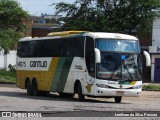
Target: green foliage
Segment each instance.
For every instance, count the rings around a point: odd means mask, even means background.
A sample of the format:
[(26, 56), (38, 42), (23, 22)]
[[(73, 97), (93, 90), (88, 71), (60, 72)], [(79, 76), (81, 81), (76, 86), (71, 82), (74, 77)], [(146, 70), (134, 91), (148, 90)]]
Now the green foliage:
[(8, 65), (9, 71), (14, 72), (16, 72), (16, 65), (12, 65), (10, 64)]
[(22, 9), (18, 3), (19, 2), (17, 2), (13, 0), (0, 0), (0, 29), (6, 29), (4, 30), (11, 29), (12, 29), (17, 32), (24, 32), (26, 30), (26, 26), (23, 24), (23, 20), (27, 19), (28, 15), (27, 12), (26, 12), (23, 10)]
[(15, 31), (10, 29), (11, 30), (0, 30), (0, 47), (6, 50), (4, 51), (7, 52), (8, 52), (8, 50), (16, 49), (18, 41), (20, 37), (20, 34), (16, 32)]
[(50, 19), (46, 18), (48, 19), (45, 19), (46, 24), (47, 23), (50, 23)]
[(62, 2), (56, 4), (52, 4), (55, 6), (56, 12), (57, 14), (61, 13), (65, 13), (68, 18), (64, 27), (64, 30), (75, 29), (81, 30), (96, 31), (118, 32), (123, 33), (127, 33), (129, 34), (135, 30), (137, 31), (145, 32), (151, 30), (152, 22), (154, 16), (155, 18), (156, 14), (154, 10), (155, 10), (160, 7), (160, 1), (158, 0), (76, 0), (73, 4), (69, 4)]
[(21, 37), (19, 36), (23, 34), (21, 33), (25, 33), (27, 29), (26, 24), (25, 26), (24, 22), (28, 17), (28, 15), (26, 11), (22, 10), (22, 9), (18, 3), (19, 2), (17, 2), (13, 0), (0, 0), (0, 48), (4, 48), (6, 53), (9, 49), (16, 49), (18, 39)]
[(160, 85), (154, 85), (150, 84), (152, 85), (143, 85), (143, 90), (153, 90), (158, 91), (156, 90), (160, 91)]
[(0, 82), (11, 82), (16, 83), (16, 72), (7, 71), (3, 69), (0, 69)]

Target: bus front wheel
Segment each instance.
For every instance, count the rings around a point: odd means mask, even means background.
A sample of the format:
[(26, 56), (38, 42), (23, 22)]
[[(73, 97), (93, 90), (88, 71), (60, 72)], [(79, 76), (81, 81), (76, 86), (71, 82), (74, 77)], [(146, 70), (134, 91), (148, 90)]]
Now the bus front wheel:
[(82, 88), (80, 82), (78, 85), (77, 92), (78, 96), (78, 100), (83, 101), (84, 99), (84, 95), (82, 93)]
[(123, 96), (119, 96), (115, 97), (115, 103), (121, 103), (122, 97)]

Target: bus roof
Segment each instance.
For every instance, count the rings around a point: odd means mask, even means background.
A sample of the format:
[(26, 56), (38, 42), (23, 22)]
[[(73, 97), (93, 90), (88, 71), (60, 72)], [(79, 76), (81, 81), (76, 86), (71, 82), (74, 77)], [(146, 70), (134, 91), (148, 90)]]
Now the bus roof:
[(55, 32), (50, 33), (46, 36), (62, 36), (76, 34), (82, 34), (88, 31), (78, 31), (72, 30), (74, 31), (69, 31)]
[(139, 39), (135, 37), (130, 35), (117, 33), (113, 33), (101, 32), (87, 32), (89, 33), (85, 33), (84, 36), (89, 36), (95, 38), (93, 39), (100, 38), (104, 38), (117, 39), (122, 39), (125, 40), (123, 39), (132, 40), (137, 40)]
[(139, 40), (135, 37), (130, 35), (115, 33), (99, 32), (94, 32), (78, 31), (65, 31), (61, 32), (56, 32), (50, 33), (50, 35), (46, 37), (42, 37), (36, 38), (26, 37), (19, 40), (20, 41), (25, 41), (40, 40), (49, 39), (58, 38), (67, 37), (71, 37), (77, 35), (85, 36), (89, 36), (95, 39), (97, 38), (101, 38), (116, 39), (121, 39), (125, 40), (123, 39), (132, 40)]

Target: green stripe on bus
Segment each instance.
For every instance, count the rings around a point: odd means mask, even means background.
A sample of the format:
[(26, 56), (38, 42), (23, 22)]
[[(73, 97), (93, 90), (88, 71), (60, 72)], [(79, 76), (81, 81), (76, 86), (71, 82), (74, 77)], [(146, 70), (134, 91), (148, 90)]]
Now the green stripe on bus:
[(53, 77), (52, 84), (51, 91), (56, 91), (57, 90), (57, 86), (60, 78), (61, 73), (63, 69), (63, 68), (66, 58), (64, 57), (60, 58), (59, 59), (59, 60), (57, 64), (56, 68), (53, 74), (54, 74), (54, 79)]
[(129, 85), (133, 85), (137, 82), (135, 81), (121, 81), (117, 84)]
[(63, 69), (61, 73), (60, 77), (59, 81), (60, 80), (58, 85), (57, 88), (58, 93), (59, 92), (63, 92), (64, 90), (64, 89), (68, 76), (71, 66), (71, 65), (73, 61), (73, 57), (68, 57), (68, 59), (67, 57), (63, 66)]

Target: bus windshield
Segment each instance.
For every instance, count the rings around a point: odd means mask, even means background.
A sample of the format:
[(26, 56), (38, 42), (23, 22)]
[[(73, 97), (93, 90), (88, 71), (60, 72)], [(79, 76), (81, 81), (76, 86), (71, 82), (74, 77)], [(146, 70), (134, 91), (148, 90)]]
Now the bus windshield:
[(141, 75), (141, 59), (139, 46), (138, 41), (134, 41), (128, 40), (130, 41), (124, 40), (101, 40), (101, 39), (96, 41), (96, 47), (100, 50), (101, 54), (101, 63), (97, 64), (96, 69), (97, 67), (97, 77), (98, 79), (115, 80), (141, 80), (140, 73)]
[(110, 51), (117, 52), (121, 52), (138, 53), (140, 52), (139, 43), (138, 41), (132, 40), (121, 40), (115, 39), (117, 40), (111, 39), (97, 39), (96, 42), (96, 47), (101, 51), (108, 51), (112, 52)]

